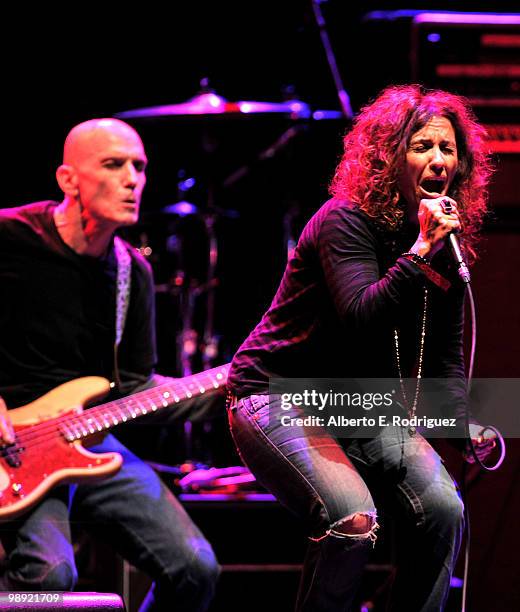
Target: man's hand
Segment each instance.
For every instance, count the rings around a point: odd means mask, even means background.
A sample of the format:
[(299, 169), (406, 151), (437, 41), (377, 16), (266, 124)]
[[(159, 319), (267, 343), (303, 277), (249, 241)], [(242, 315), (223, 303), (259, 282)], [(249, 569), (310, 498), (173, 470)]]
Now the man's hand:
[(11, 444), (15, 442), (15, 433), (12, 424), (10, 416), (9, 416), (7, 407), (3, 399), (0, 396), (0, 443)]
[[(484, 430), (480, 424), (470, 423), (469, 428), (470, 436), (474, 446), (476, 454), (480, 461), (485, 461), (492, 451), (496, 446), (496, 434), (490, 430)], [(475, 460), (469, 448), (468, 450), (464, 451), (464, 459), (469, 463), (474, 464)]]

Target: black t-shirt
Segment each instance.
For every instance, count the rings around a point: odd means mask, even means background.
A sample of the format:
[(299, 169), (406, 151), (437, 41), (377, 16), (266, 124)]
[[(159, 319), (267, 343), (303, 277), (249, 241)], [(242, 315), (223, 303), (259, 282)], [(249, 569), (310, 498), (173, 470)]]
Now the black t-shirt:
[[(87, 374), (113, 378), (116, 307), (117, 262), (113, 246), (105, 258), (78, 255), (63, 242), (54, 224), (53, 211), (57, 202), (46, 201), (15, 208), (0, 210), (0, 393), (11, 408), (31, 401), (61, 383)], [(119, 364), (125, 394), (149, 378), (156, 360), (153, 283), (149, 265), (127, 244), (132, 259), (131, 294), (124, 334), (119, 349)]]

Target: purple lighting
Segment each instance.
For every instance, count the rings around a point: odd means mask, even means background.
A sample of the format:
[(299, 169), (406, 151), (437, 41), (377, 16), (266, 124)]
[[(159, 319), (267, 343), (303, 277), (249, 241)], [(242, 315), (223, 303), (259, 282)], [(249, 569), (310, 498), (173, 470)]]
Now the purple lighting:
[(429, 42), (434, 43), (436, 43), (440, 41), (441, 37), (439, 33), (433, 32), (429, 34), (428, 34), (427, 38)]
[(295, 118), (308, 118), (310, 115), (310, 110), (307, 104), (297, 100), (292, 100), (287, 102), (277, 103), (266, 102), (246, 101), (240, 101), (236, 103), (240, 113), (248, 114), (251, 113), (286, 113), (290, 114)]
[(181, 217), (183, 217), (196, 214), (198, 211), (197, 207), (193, 204), (189, 202), (185, 201), (181, 201), (167, 206), (162, 211), (168, 214), (175, 214)]
[(416, 23), (462, 24), (467, 25), (477, 24), (484, 25), (516, 25), (520, 24), (520, 14), (516, 13), (507, 14), (493, 13), (459, 12), (423, 12), (415, 16), (413, 20)]

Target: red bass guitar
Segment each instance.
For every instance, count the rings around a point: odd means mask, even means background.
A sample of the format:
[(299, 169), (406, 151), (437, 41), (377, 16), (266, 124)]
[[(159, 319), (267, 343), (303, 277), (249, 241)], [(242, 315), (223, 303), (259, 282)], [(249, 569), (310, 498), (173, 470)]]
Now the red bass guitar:
[(120, 424), (163, 409), (186, 400), (218, 389), (227, 383), (228, 364), (186, 378), (170, 380), (165, 384), (113, 401), (84, 410), (84, 406), (106, 395), (110, 389), (110, 381), (101, 377), (87, 377), (76, 379), (61, 385), (29, 404), (8, 411), (13, 423), (16, 439), (14, 444), (0, 446), (0, 520), (10, 520), (23, 513), (39, 501), (51, 487), (62, 483), (83, 481), (113, 475), (122, 465), (122, 457), (117, 453), (92, 453), (82, 446), (98, 442), (103, 433)]

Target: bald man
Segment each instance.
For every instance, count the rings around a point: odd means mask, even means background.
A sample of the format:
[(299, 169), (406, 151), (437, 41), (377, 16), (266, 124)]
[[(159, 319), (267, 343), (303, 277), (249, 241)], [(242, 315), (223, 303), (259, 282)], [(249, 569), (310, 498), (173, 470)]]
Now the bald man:
[[(117, 273), (122, 260), (113, 241), (116, 229), (136, 223), (146, 176), (147, 159), (140, 136), (129, 125), (114, 119), (91, 120), (74, 127), (65, 141), (63, 164), (57, 169), (57, 181), (65, 196), (62, 202), (45, 201), (0, 211), (0, 391), (9, 409), (26, 404), (63, 382), (86, 375), (98, 375), (119, 380), (122, 395), (153, 383), (155, 356), (154, 302), (152, 276), (148, 264), (128, 244), (120, 242), (130, 257), (130, 292), (126, 321), (115, 360)], [(77, 577), (70, 532), (70, 521), (80, 521), (107, 541), (127, 560), (150, 575), (155, 584), (141, 609), (188, 611), (206, 610), (213, 594), (219, 568), (210, 545), (153, 471), (109, 434), (93, 451), (118, 451), (124, 458), (122, 469), (114, 476), (100, 483), (56, 487), (38, 506), (15, 522), (0, 524), (0, 535), (6, 554), (5, 570), (0, 579), (0, 590), (73, 590)], [(13, 438), (8, 413), (3, 405), (0, 409), (0, 434), (7, 443)]]

